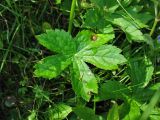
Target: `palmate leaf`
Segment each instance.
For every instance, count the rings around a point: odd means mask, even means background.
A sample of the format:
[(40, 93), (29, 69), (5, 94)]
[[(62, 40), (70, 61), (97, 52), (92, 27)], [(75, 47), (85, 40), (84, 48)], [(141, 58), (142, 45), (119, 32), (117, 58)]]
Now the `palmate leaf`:
[(91, 92), (96, 93), (98, 93), (98, 87), (96, 78), (89, 68), (86, 63), (79, 59), (75, 58), (73, 62), (73, 67), (71, 71), (72, 73), (72, 85), (74, 90), (78, 96), (80, 96), (87, 101), (89, 101), (89, 100), (91, 96)]
[(110, 45), (103, 45), (97, 48), (89, 49), (87, 49), (80, 54), (82, 56), (83, 60), (94, 65), (99, 68), (107, 70), (117, 69), (118, 68), (118, 64), (122, 64), (122, 63), (126, 62), (126, 60), (123, 55), (120, 54), (121, 50), (118, 48), (114, 46)]
[(76, 52), (76, 46), (75, 41), (74, 41), (69, 33), (64, 31), (65, 30), (61, 30), (55, 29), (57, 30), (46, 30), (46, 33), (40, 34), (42, 35), (37, 35), (36, 37), (41, 45), (42, 45), (48, 49), (54, 52), (60, 53), (63, 54), (68, 54), (66, 55), (72, 54)]
[[(98, 67), (107, 70), (117, 69), (118, 65), (123, 63), (127, 60), (120, 54), (121, 50), (111, 45), (103, 45), (114, 38), (114, 35), (113, 30), (111, 25), (107, 25), (104, 29), (100, 29), (103, 34), (95, 34), (89, 31), (85, 31), (79, 32), (77, 36), (73, 39), (71, 37), (68, 33), (62, 30), (49, 30), (44, 34), (36, 36), (40, 43), (41, 44), (52, 51), (59, 53), (59, 54), (52, 56), (47, 57), (38, 62), (35, 66), (35, 70), (36, 69), (34, 73), (36, 77), (41, 77), (51, 79), (56, 77), (67, 67), (71, 64), (70, 68), (71, 72), (71, 80), (73, 89), (78, 96), (80, 96), (87, 101), (89, 101), (91, 97), (92, 93), (98, 93), (98, 86), (96, 78), (89, 68), (85, 62), (88, 62)], [(96, 35), (96, 39), (91, 40), (93, 35)]]
[(41, 77), (50, 79), (55, 77), (59, 75), (70, 63), (71, 65), (71, 58), (70, 58), (66, 56), (60, 55), (52, 55), (54, 56), (50, 56), (45, 58), (40, 61), (34, 66), (36, 70), (35, 69), (34, 73), (36, 77)]

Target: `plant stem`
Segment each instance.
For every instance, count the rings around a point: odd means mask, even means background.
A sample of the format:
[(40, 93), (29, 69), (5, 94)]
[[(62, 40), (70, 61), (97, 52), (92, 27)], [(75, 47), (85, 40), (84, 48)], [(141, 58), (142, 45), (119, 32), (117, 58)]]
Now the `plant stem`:
[(76, 0), (72, 0), (72, 3), (71, 8), (69, 21), (68, 32), (71, 33), (72, 29), (73, 19), (74, 21), (74, 14), (75, 10)]
[(150, 32), (150, 36), (152, 36), (156, 28), (157, 24), (159, 21), (160, 15), (160, 11), (158, 14), (158, 5), (155, 1), (154, 5), (155, 11), (155, 18), (154, 23)]
[(156, 19), (155, 17), (154, 23), (150, 32), (150, 36), (152, 36), (156, 28), (158, 21), (157, 17)]
[(140, 120), (147, 120), (147, 119), (151, 113), (151, 112), (154, 108), (158, 101), (160, 97), (160, 93), (159, 95), (160, 91), (160, 87), (155, 93), (151, 99), (149, 104), (148, 105), (146, 109), (142, 115)]
[[(95, 113), (96, 111), (96, 102), (94, 100), (94, 104), (93, 109)], [(94, 98), (95, 100), (95, 96), (94, 94)]]

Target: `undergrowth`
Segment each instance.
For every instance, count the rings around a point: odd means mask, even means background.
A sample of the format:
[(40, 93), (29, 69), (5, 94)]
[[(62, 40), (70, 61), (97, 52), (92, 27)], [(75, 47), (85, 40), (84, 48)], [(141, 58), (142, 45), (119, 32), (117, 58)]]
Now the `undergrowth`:
[(160, 120), (160, 106), (159, 102), (160, 98), (160, 34), (160, 0), (67, 0), (6, 0), (0, 1), (0, 94), (0, 120), (82, 120)]

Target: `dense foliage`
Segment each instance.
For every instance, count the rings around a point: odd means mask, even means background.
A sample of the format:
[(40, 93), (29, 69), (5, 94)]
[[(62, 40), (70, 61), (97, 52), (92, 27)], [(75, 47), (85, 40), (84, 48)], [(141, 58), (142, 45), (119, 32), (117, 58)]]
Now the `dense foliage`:
[(4, 0), (0, 2), (0, 23), (1, 27), (0, 32), (0, 103), (0, 119), (9, 120), (91, 120), (160, 120), (160, 26), (160, 0), (69, 0), (26, 0)]

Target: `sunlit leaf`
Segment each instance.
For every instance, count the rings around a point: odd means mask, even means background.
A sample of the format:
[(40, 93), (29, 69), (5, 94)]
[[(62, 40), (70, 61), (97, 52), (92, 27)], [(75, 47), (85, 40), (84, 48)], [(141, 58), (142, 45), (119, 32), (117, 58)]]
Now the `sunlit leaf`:
[(71, 54), (75, 53), (76, 49), (76, 45), (71, 36), (69, 33), (64, 31), (65, 30), (61, 30), (55, 29), (57, 30), (46, 30), (46, 33), (40, 34), (42, 35), (37, 35), (36, 37), (41, 45), (42, 45), (52, 51), (63, 54)]
[(52, 55), (54, 56), (50, 56), (45, 58), (40, 61), (34, 66), (37, 69), (34, 72), (35, 76), (38, 77), (49, 78), (49, 79), (53, 78), (57, 76), (70, 64), (71, 64), (71, 59), (65, 56), (61, 55)]
[(96, 66), (97, 67), (107, 70), (117, 69), (118, 68), (118, 64), (122, 64), (127, 61), (126, 60), (123, 55), (120, 54), (121, 50), (114, 46), (108, 45), (104, 45), (97, 48), (89, 49), (87, 49), (80, 54), (81, 55), (83, 56), (83, 60)]
[(140, 111), (140, 107), (139, 107), (137, 102), (133, 100), (131, 100), (130, 103), (130, 108), (129, 113), (122, 119), (125, 120), (139, 120), (141, 115)]
[(98, 86), (96, 78), (87, 65), (87, 64), (82, 61), (83, 60), (76, 59), (76, 61), (75, 59), (73, 63), (72, 76), (72, 84), (73, 88), (77, 95), (79, 95), (87, 101), (89, 101), (89, 100), (91, 96), (92, 92), (95, 93), (99, 92), (98, 91)]
[(68, 114), (72, 112), (72, 108), (69, 106), (63, 103), (59, 104), (57, 104), (52, 107), (48, 108), (47, 113), (46, 111), (48, 119), (49, 120), (60, 120), (65, 119), (68, 115)]

